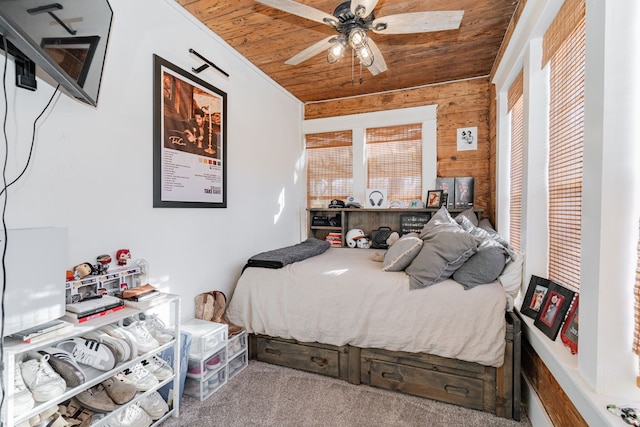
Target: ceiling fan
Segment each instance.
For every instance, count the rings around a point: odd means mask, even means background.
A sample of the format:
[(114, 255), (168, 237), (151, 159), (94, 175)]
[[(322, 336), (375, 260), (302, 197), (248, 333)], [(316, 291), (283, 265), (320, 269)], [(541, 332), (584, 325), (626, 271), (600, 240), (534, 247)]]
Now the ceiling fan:
[(326, 50), (327, 54), (327, 61), (331, 64), (337, 62), (349, 46), (354, 51), (362, 65), (366, 67), (374, 76), (387, 70), (387, 66), (377, 44), (366, 34), (369, 30), (378, 34), (409, 34), (458, 29), (465, 11), (429, 11), (397, 14), (376, 18), (373, 11), (379, 0), (347, 0), (340, 3), (335, 9), (332, 15), (312, 7), (290, 0), (256, 0), (257, 2), (304, 18), (331, 26), (338, 32), (337, 36), (330, 36), (317, 42), (303, 50), (289, 59), (285, 63), (291, 65), (297, 65)]

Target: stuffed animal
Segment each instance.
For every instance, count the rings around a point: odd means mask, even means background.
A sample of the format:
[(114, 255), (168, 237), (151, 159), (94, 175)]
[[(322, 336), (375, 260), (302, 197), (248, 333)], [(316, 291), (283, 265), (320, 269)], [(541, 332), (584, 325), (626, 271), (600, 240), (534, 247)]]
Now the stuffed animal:
[(398, 241), (400, 237), (398, 233), (396, 232), (392, 232), (387, 239), (386, 242), (390, 248), (395, 242), (397, 242)]

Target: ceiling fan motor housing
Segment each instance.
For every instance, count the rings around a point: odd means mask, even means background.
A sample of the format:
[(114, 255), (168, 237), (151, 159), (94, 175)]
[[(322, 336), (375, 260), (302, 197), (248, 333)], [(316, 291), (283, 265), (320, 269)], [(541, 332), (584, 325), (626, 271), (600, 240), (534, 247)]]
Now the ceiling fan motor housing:
[(372, 23), (375, 18), (373, 11), (366, 17), (362, 18), (353, 14), (350, 9), (351, 1), (347, 0), (338, 5), (332, 14), (339, 20), (335, 27), (338, 32), (348, 37), (349, 33), (356, 28), (362, 28), (366, 33), (371, 27)]

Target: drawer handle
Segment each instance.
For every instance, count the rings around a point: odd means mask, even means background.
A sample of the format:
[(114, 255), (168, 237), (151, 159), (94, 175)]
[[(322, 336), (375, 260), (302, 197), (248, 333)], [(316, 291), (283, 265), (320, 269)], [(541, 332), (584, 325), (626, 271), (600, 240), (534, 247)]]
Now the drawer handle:
[(328, 361), (326, 358), (312, 357), (311, 356), (311, 361), (322, 367), (324, 367), (328, 365)]
[(382, 372), (382, 377), (386, 379), (389, 379), (397, 381), (402, 381), (403, 379), (403, 377), (399, 374), (391, 372)]
[(468, 396), (469, 392), (467, 388), (450, 385), (445, 385), (445, 392), (453, 394), (463, 396)]
[(268, 353), (278, 356), (282, 355), (281, 354), (281, 351), (276, 349), (274, 349), (267, 347), (266, 349), (265, 347), (265, 352)]

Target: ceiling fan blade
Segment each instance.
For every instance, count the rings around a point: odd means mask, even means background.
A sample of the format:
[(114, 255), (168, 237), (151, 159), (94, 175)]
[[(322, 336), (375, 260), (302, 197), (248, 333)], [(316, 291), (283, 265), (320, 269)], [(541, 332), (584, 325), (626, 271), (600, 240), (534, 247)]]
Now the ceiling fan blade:
[(289, 13), (317, 22), (334, 26), (338, 23), (335, 17), (327, 13), (312, 7), (290, 0), (254, 0), (257, 2), (276, 9)]
[(285, 64), (292, 65), (297, 65), (324, 51), (328, 50), (333, 44), (332, 39), (336, 39), (336, 36), (330, 36), (308, 47), (292, 57), (285, 62)]
[(350, 11), (356, 16), (363, 18), (369, 16), (377, 4), (379, 0), (351, 0)]
[(464, 11), (432, 11), (430, 12), (421, 12), (407, 13), (391, 15), (375, 19), (372, 23), (372, 31), (381, 34), (404, 34), (428, 32), (458, 29), (460, 26)]
[(368, 40), (369, 49), (370, 48), (373, 55), (374, 60), (371, 66), (367, 67), (370, 72), (374, 76), (387, 70), (387, 65), (383, 57), (381, 52), (378, 47), (370, 37)]

